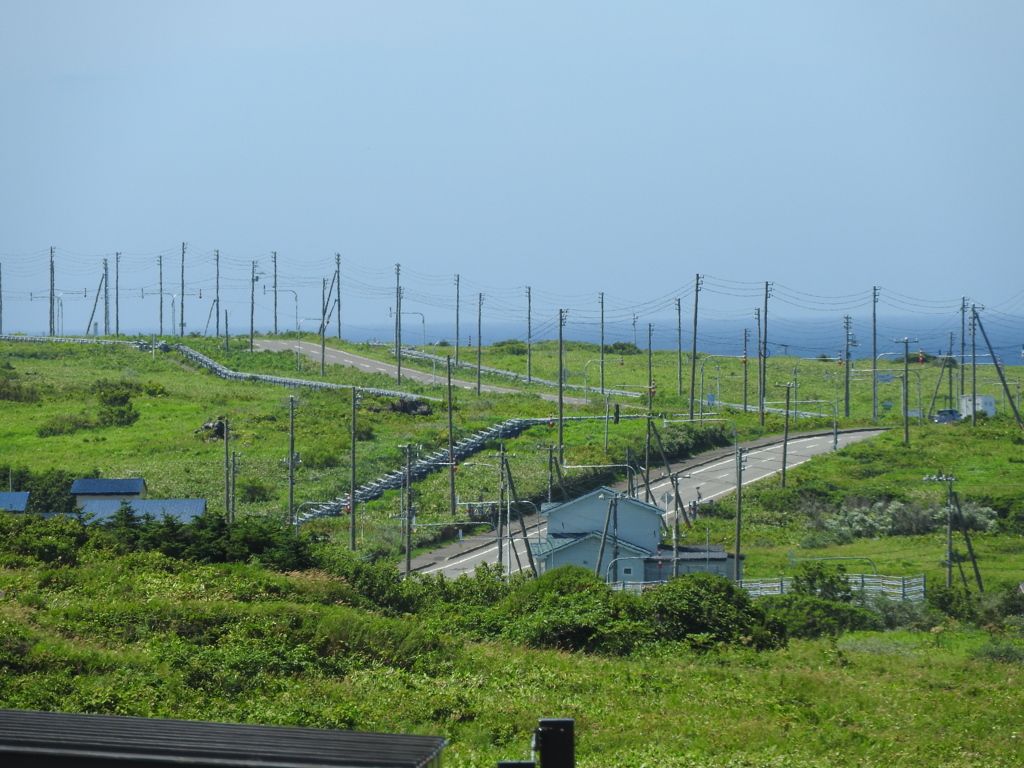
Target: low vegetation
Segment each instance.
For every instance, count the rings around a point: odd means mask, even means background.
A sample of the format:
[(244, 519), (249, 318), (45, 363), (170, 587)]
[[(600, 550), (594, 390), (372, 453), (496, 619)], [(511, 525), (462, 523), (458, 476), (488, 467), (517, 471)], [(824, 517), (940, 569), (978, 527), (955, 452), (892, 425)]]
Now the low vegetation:
[[(909, 448), (898, 431), (792, 469), (785, 489), (774, 479), (747, 488), (743, 497), (747, 577), (795, 576), (792, 593), (755, 600), (722, 578), (690, 575), (638, 596), (613, 591), (586, 569), (563, 568), (532, 581), (484, 565), (473, 576), (400, 578), (391, 558), (400, 548), (392, 495), (365, 507), (357, 554), (334, 532), (348, 520), (305, 525), (298, 537), (284, 527), (289, 395), (297, 396), (298, 499), (327, 498), (347, 491), (350, 421), (348, 396), (219, 381), (173, 355), (63, 345), (7, 344), (0, 372), (0, 397), (6, 401), (0, 467), (12, 490), (32, 490), (30, 515), (0, 514), (0, 706), (445, 735), (447, 765), (474, 766), (525, 758), (537, 717), (576, 717), (579, 765), (801, 768), (812, 766), (1017, 766), (1022, 759), (1024, 616), (1020, 432), (1003, 416), (970, 424), (913, 426)], [(443, 402), (418, 415), (392, 407), (387, 399), (363, 398), (356, 421), (359, 482), (402, 466), (402, 445), (447, 446), (447, 415)], [(68, 489), (74, 477), (121, 477), (144, 475), (154, 497), (208, 497), (209, 513), (189, 524), (138, 516), (127, 505), (102, 525), (76, 515)], [(566, 425), (569, 464), (607, 464), (644, 452), (645, 422), (624, 420), (611, 428), (606, 452), (601, 420)], [(504, 397), (458, 392), (454, 415), (459, 437), (514, 416), (547, 417), (552, 406), (531, 393)], [(883, 574), (928, 576), (928, 599), (924, 604), (871, 600), (856, 592), (824, 557), (843, 557), (848, 571), (871, 560)], [(507, 444), (520, 497), (541, 501), (547, 493), (546, 449), (555, 430), (542, 426)], [(711, 423), (658, 425), (667, 453), (679, 457), (730, 443), (732, 434)], [(946, 587), (947, 484), (921, 478), (950, 472), (985, 587), (976, 588), (960, 527), (955, 530), (953, 586)], [(194, 340), (232, 367), (295, 376), (295, 355), (246, 352), (240, 342), (225, 357), (216, 343)], [(685, 534), (694, 541), (732, 545), (735, 500), (720, 499)], [(223, 510), (225, 446), (202, 425), (225, 416), (232, 423), (238, 521), (229, 524)], [(448, 521), (447, 475), (416, 484), (421, 520)], [(466, 466), (457, 473), (462, 503), (496, 496), (496, 471)], [(485, 366), (525, 366), (523, 350), (512, 340), (488, 350)], [(741, 439), (781, 429), (781, 424), (732, 411)], [(391, 387), (394, 381), (329, 368), (328, 380)], [(556, 377), (542, 344), (533, 346), (534, 376)], [(614, 478), (581, 470), (561, 480), (580, 487)], [(40, 426), (78, 418), (89, 425), (41, 437)], [(660, 386), (658, 405), (678, 414), (688, 405)], [(661, 356), (658, 381), (674, 381), (674, 356)], [(594, 349), (573, 346), (570, 370), (576, 372)], [(603, 403), (571, 407), (574, 415), (604, 417)], [(832, 420), (807, 418), (793, 429), (830, 429)], [(623, 363), (620, 370), (645, 383), (646, 371)], [(443, 388), (409, 384), (410, 390), (441, 397)], [(417, 536), (419, 547), (445, 531)], [(301, 360), (303, 378), (319, 372)], [(868, 424), (862, 414), (844, 425)]]

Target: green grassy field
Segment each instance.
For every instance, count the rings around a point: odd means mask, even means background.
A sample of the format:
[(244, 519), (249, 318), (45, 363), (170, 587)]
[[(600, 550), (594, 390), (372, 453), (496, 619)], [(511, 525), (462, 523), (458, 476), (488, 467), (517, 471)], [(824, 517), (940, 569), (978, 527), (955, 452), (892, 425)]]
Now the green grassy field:
[[(7, 554), (0, 572), (0, 706), (445, 735), (449, 766), (481, 766), (528, 756), (529, 735), (539, 717), (576, 717), (580, 766), (993, 766), (1017, 766), (1023, 759), (1024, 618), (1008, 612), (1016, 582), (1024, 580), (1022, 441), (1017, 427), (1004, 416), (969, 424), (913, 426), (905, 447), (901, 429), (791, 470), (785, 490), (773, 479), (747, 488), (743, 509), (747, 577), (792, 574), (789, 557), (871, 557), (883, 574), (927, 574), (930, 586), (944, 583), (945, 532), (934, 513), (945, 509), (945, 484), (922, 481), (925, 474), (952, 471), (961, 500), (995, 511), (989, 530), (971, 532), (987, 594), (978, 596), (969, 562), (963, 563), (972, 594), (949, 602), (946, 614), (915, 609), (891, 631), (848, 631), (818, 639), (792, 638), (783, 649), (754, 651), (742, 643), (640, 642), (628, 655), (560, 651), (517, 641), (517, 623), (547, 614), (501, 607), (520, 587), (486, 577), (444, 586), (398, 581), (396, 568), (354, 567), (339, 543), (312, 544), (317, 570), (281, 574), (252, 563), (205, 564), (127, 550), (107, 533), (82, 544), (74, 562), (62, 565), (23, 554)], [(220, 381), (174, 355), (72, 345), (3, 344), (0, 349), (4, 414), (0, 466), (147, 478), (151, 496), (203, 496), (218, 511), (224, 483), (224, 446), (194, 433), (209, 417), (228, 416), (234, 424), (240, 488), (250, 488), (252, 501), (239, 502), (240, 515), (284, 516), (289, 395), (297, 394), (296, 446), (307, 460), (299, 471), (296, 499), (327, 498), (348, 490), (348, 396)], [(420, 418), (389, 412), (385, 402), (365, 399), (359, 411), (359, 482), (401, 466), (400, 444), (447, 445), (447, 415), (442, 407)], [(603, 451), (604, 422), (595, 420), (566, 427), (569, 463), (607, 463), (643, 446), (643, 421), (610, 425), (609, 453)], [(454, 415), (460, 436), (513, 416), (548, 416), (552, 405), (531, 394), (504, 397), (458, 392)], [(545, 494), (548, 451), (556, 430), (541, 426), (507, 445), (523, 496)], [(397, 497), (390, 495), (367, 507), (360, 552), (395, 553)], [(933, 528), (917, 535), (862, 534), (871, 505), (897, 503)], [(212, 342), (188, 341), (233, 368), (294, 376), (294, 355), (235, 351), (224, 357)], [(139, 415), (132, 426), (100, 426), (102, 380), (134, 382), (132, 405)], [(733, 502), (726, 498), (686, 536), (731, 545)], [(416, 488), (423, 521), (447, 515), (447, 478), (436, 474)], [(458, 470), (461, 497), (495, 493), (496, 471), (478, 467)], [(781, 430), (781, 419), (729, 411), (742, 439)], [(605, 626), (605, 646), (643, 629), (627, 612)], [(23, 541), (5, 522), (3, 552), (47, 552), (47, 541)], [(389, 388), (392, 382), (329, 366), (328, 380)], [(569, 622), (607, 622), (575, 607), (571, 594), (550, 615)], [(656, 410), (679, 413), (689, 403), (659, 383)], [(72, 433), (40, 437), (40, 426), (73, 416), (84, 426)], [(858, 392), (849, 426), (869, 424), (870, 389)], [(655, 355), (656, 381), (675, 381), (675, 356)], [(554, 378), (550, 352), (534, 348), (534, 374)], [(647, 370), (634, 355), (621, 369), (642, 385)], [(522, 356), (496, 352), (485, 364), (511, 368)], [(570, 373), (583, 367), (592, 350), (572, 350)], [(604, 403), (569, 409), (572, 414), (604, 415)], [(827, 419), (799, 420), (793, 429), (831, 427)], [(347, 523), (307, 525), (305, 537)], [(306, 364), (303, 377), (319, 379), (318, 368)], [(444, 390), (408, 385), (436, 397)], [(623, 607), (602, 597), (608, 611)]]

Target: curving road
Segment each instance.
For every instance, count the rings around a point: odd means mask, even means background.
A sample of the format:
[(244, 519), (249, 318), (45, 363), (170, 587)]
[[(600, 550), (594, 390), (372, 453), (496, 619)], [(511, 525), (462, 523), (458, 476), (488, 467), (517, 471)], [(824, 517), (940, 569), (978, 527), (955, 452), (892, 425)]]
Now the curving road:
[[(703, 457), (672, 465), (672, 473), (678, 477), (679, 492), (685, 504), (700, 499), (704, 503), (733, 492), (736, 486), (735, 454), (732, 448), (710, 452)], [(463, 574), (472, 574), (479, 564), (498, 562), (498, 545), (495, 532), (465, 540), (461, 545), (451, 545), (419, 557), (413, 561), (413, 569), (421, 573), (442, 573), (451, 579)], [(744, 461), (743, 482), (745, 486), (781, 471), (783, 447), (781, 437), (760, 439), (743, 445)], [(786, 451), (787, 470), (818, 456), (832, 452), (833, 435), (829, 432), (790, 438)], [(518, 522), (514, 524), (514, 542), (503, 541), (502, 560), (506, 568), (515, 572), (529, 568)], [(671, 483), (662, 468), (651, 480), (651, 498), (642, 487), (637, 495), (667, 509), (665, 494), (671, 495)], [(872, 437), (884, 430), (852, 430), (839, 433), (839, 448)], [(531, 538), (544, 536), (543, 518), (530, 517), (527, 522)], [(624, 493), (627, 489), (626, 484), (619, 484), (613, 488)], [(666, 512), (666, 519), (674, 513)]]

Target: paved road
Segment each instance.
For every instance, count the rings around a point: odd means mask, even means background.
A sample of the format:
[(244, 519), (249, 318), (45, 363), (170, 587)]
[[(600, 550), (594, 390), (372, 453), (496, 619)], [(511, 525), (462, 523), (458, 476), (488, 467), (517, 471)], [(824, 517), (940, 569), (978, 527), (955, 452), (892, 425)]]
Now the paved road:
[[(735, 451), (730, 448), (717, 450), (672, 466), (673, 474), (679, 473), (679, 492), (685, 504), (699, 497), (705, 502), (732, 493), (736, 485)], [(483, 563), (495, 564), (498, 560), (498, 545), (494, 531), (465, 540), (461, 545), (450, 545), (413, 559), (412, 569), (421, 573), (443, 573), (451, 579), (465, 573), (472, 574), (477, 566)], [(783, 447), (781, 437), (775, 436), (744, 444), (745, 466), (742, 479), (745, 486), (781, 471)], [(833, 437), (830, 433), (791, 437), (786, 450), (787, 470), (815, 457), (832, 451)], [(514, 524), (514, 551), (508, 539), (503, 540), (502, 560), (508, 570), (516, 572), (529, 566), (518, 522)], [(671, 492), (671, 482), (661, 469), (651, 477), (651, 491), (655, 504), (665, 508), (662, 495)], [(839, 449), (877, 434), (882, 430), (853, 430), (839, 433)], [(544, 537), (543, 520), (532, 516), (527, 521), (531, 539)], [(623, 493), (628, 489), (624, 483), (614, 487)], [(642, 488), (637, 494), (639, 498), (646, 498)], [(670, 524), (673, 512), (665, 514)]]
[[(398, 380), (398, 366), (345, 351), (327, 347), (323, 360), (325, 364), (340, 365), (357, 368), (368, 373), (380, 373)], [(273, 351), (298, 351), (317, 362), (321, 362), (321, 346), (317, 343), (280, 340), (256, 339), (253, 344), (256, 348)], [(441, 364), (431, 372), (420, 371), (403, 365), (402, 378), (433, 385), (446, 385), (446, 372)], [(494, 393), (515, 394), (521, 390), (481, 383), (481, 391)], [(476, 383), (452, 378), (452, 386), (475, 391)], [(563, 403), (584, 404), (584, 399), (563, 396)], [(557, 394), (539, 393), (541, 399), (557, 402)]]

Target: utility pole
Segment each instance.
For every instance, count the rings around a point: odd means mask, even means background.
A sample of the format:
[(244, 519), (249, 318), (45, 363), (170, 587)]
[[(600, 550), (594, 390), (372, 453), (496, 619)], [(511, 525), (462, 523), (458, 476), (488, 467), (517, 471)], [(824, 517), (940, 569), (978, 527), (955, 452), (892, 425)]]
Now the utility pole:
[(749, 333), (749, 329), (744, 328), (743, 333), (743, 355), (742, 359), (743, 377), (743, 410), (746, 414), (748, 406), (748, 369), (747, 348)]
[(163, 295), (164, 297), (163, 284), (162, 254), (158, 254), (158, 281), (159, 303), (159, 332), (162, 337), (164, 332), (163, 321)]
[(229, 421), (227, 417), (223, 417), (224, 451), (225, 492), (225, 514), (229, 521), (231, 512), (231, 465), (230, 458), (231, 454), (229, 449), (230, 439), (230, 434)]
[(215, 301), (216, 329), (216, 336), (220, 337), (220, 279), (219, 250), (214, 250), (215, 260)]
[(532, 299), (530, 286), (526, 286), (527, 314), (527, 383), (532, 382)]
[(697, 348), (698, 300), (702, 281), (699, 272), (695, 278), (693, 312), (692, 333), (690, 371), (689, 412), (689, 420), (694, 419), (694, 409), (695, 407), (694, 398), (697, 358)]
[(872, 348), (871, 352), (872, 362), (872, 422), (877, 421), (877, 375), (877, 307), (879, 286), (873, 286), (872, 293)]
[(104, 299), (104, 336), (109, 335), (110, 331), (109, 324), (110, 320), (109, 305), (109, 300), (108, 261), (105, 257), (103, 260), (103, 277)]
[(452, 358), (449, 354), (446, 358), (447, 388), (447, 417), (448, 435), (449, 481), (449, 506), (452, 519), (456, 517), (456, 494), (455, 477), (457, 462), (454, 447), (453, 408), (452, 375)]
[(287, 520), (289, 525), (295, 525), (294, 510), (294, 473), (296, 460), (295, 447), (294, 422), (295, 416), (295, 400), (294, 396), (289, 396), (289, 442), (288, 465), (288, 516)]
[(276, 337), (278, 331), (278, 289), (277, 266), (277, 252), (271, 252), (273, 276), (273, 332)]
[(762, 363), (762, 345), (761, 340), (762, 336), (761, 325), (760, 308), (754, 307), (754, 314), (755, 320), (757, 327), (757, 360), (758, 364), (757, 379), (758, 405), (758, 411), (763, 411), (763, 402), (765, 398), (762, 388), (763, 382), (761, 377)]
[(401, 303), (400, 264), (396, 263), (395, 266), (396, 286), (395, 291), (395, 353), (397, 369), (397, 375), (396, 379), (397, 383), (401, 383)]
[(558, 461), (560, 467), (564, 462), (563, 435), (564, 389), (564, 361), (563, 328), (565, 324), (567, 309), (559, 309), (558, 336), (558, 423), (557, 427), (558, 445)]
[(251, 290), (250, 313), (250, 329), (249, 350), (251, 354), (254, 350), (254, 312), (255, 290), (255, 283), (258, 279), (256, 273), (257, 261), (251, 261), (251, 275), (250, 286)]
[(845, 369), (844, 376), (844, 416), (848, 418), (850, 415), (850, 349), (851, 343), (855, 344), (855, 342), (851, 342), (851, 335), (852, 319), (848, 314), (844, 318), (845, 341), (844, 352), (844, 365)]
[(677, 397), (681, 397), (682, 393), (682, 345), (681, 341), (682, 337), (681, 326), (681, 299), (677, 297), (674, 301), (677, 315)]
[(971, 372), (971, 398), (972, 402), (971, 415), (971, 424), (973, 428), (976, 424), (977, 400), (976, 336), (975, 330), (976, 326), (976, 307), (972, 303), (971, 308), (970, 335), (971, 339), (971, 355), (972, 359)]
[(953, 581), (953, 573), (954, 555), (952, 545), (952, 520), (953, 498), (953, 483), (957, 479), (951, 474), (939, 474), (937, 475), (929, 475), (924, 477), (924, 482), (942, 482), (947, 484), (947, 521), (946, 544), (946, 553), (945, 562), (947, 575), (946, 582), (946, 588), (951, 590)]
[(185, 288), (185, 263), (186, 243), (183, 242), (181, 252), (180, 290), (179, 315), (180, 328), (179, 337), (184, 338), (185, 321), (184, 310)]
[(764, 403), (764, 399), (767, 395), (767, 354), (768, 320), (768, 301), (770, 294), (771, 282), (765, 281), (763, 310), (762, 315), (763, 326), (761, 364), (761, 383), (760, 422), (760, 426), (764, 426), (765, 416)]
[(959, 394), (961, 396), (965, 394), (965, 373), (964, 369), (965, 363), (965, 349), (966, 339), (965, 335), (966, 323), (967, 297), (962, 297), (961, 302), (961, 310), (960, 357), (960, 371)]
[(605, 374), (604, 367), (605, 345), (605, 331), (604, 298), (604, 292), (599, 292), (598, 296), (599, 302), (600, 326), (600, 385), (602, 396), (605, 392)]
[(789, 416), (791, 400), (791, 392), (798, 386), (793, 382), (785, 384), (777, 384), (776, 386), (785, 388), (786, 392), (784, 426), (784, 434), (782, 460), (781, 479), (781, 487), (785, 489), (786, 485), (787, 457), (789, 426)]
[(411, 458), (413, 445), (407, 444), (398, 448), (404, 448), (406, 455), (406, 461), (404, 482), (405, 492), (404, 496), (405, 502), (405, 553), (406, 557), (405, 570), (405, 577), (409, 579), (411, 572), (411, 556), (413, 511), (411, 477)]
[(902, 386), (902, 402), (904, 429), (904, 445), (909, 445), (909, 410), (908, 406), (909, 402), (909, 343), (916, 343), (918, 339), (910, 339), (906, 337), (902, 339), (894, 339), (893, 343), (902, 343), (904, 346), (904, 370)]
[(49, 272), (49, 334), (52, 338), (55, 334), (55, 315), (54, 311), (55, 299), (55, 288), (54, 247), (50, 247)]
[(357, 502), (356, 495), (356, 454), (357, 432), (356, 426), (357, 404), (357, 391), (354, 385), (351, 391), (350, 458), (350, 487), (349, 502), (350, 524), (350, 551), (356, 551), (356, 506)]
[(653, 411), (653, 398), (655, 390), (653, 375), (653, 365), (652, 342), (653, 324), (648, 322), (648, 356), (648, 412)]
[(476, 387), (476, 393), (479, 397), (481, 393), (481, 377), (482, 355), (482, 315), (483, 293), (478, 293), (477, 334), (477, 364)]
[[(1011, 394), (1009, 388), (1001, 362), (996, 356), (980, 318), (977, 314), (976, 310), (972, 309), (972, 324), (977, 326), (981, 332), (984, 339), (990, 355), (995, 364), (996, 371), (1003, 389), (1007, 401), (1008, 401), (1013, 412), (1019, 428), (1024, 428), (1024, 423), (1021, 418), (1018, 407)], [(976, 409), (972, 408), (972, 412)]]
[(121, 254), (118, 251), (115, 255), (115, 335), (119, 337), (120, 336), (119, 327), (119, 263)]
[(336, 312), (337, 334), (337, 339), (341, 340), (342, 336), (341, 317), (341, 288), (340, 277), (341, 273), (340, 266), (340, 253), (335, 253), (335, 280), (337, 293)]
[(455, 365), (458, 366), (459, 362), (460, 332), (459, 324), (460, 294), (460, 278), (459, 274), (455, 274), (454, 278), (455, 294)]
[(739, 445), (737, 440), (736, 451), (736, 510), (735, 533), (735, 548), (733, 578), (735, 582), (739, 582), (741, 575), (740, 565), (741, 561), (741, 530), (742, 508), (743, 470), (745, 462), (745, 452)]

